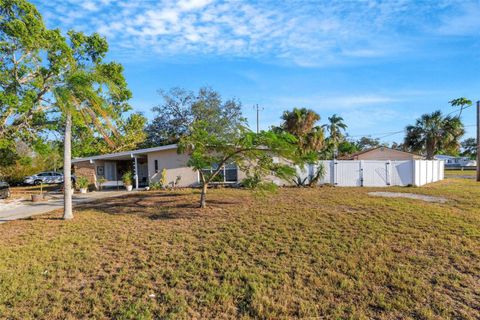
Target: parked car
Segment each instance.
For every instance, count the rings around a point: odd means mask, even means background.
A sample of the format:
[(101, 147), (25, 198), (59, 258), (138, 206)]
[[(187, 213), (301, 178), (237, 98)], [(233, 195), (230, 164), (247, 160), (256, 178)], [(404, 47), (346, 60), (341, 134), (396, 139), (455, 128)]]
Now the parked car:
[[(30, 176), (29, 176), (24, 179), (24, 183), (28, 185), (40, 185), (41, 183), (46, 184), (59, 184), (63, 183), (64, 179), (62, 173), (54, 172), (42, 172), (34, 175)], [(75, 183), (75, 176), (72, 176), (72, 182)]]
[(9, 186), (10, 187), (8, 183), (1, 181), (0, 182), (0, 199), (2, 199), (9, 198), (11, 194), (10, 190)]

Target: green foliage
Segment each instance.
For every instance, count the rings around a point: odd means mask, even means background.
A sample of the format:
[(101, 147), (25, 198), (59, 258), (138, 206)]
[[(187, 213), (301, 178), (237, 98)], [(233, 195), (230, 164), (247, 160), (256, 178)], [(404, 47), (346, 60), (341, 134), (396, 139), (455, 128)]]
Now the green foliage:
[(78, 176), (76, 180), (76, 184), (78, 188), (88, 188), (89, 184), (89, 182), (88, 178), (83, 176)]
[(298, 149), (298, 153), (308, 157), (312, 157), (312, 154), (318, 154), (324, 147), (324, 131), (322, 127), (316, 125), (319, 120), (320, 122), (320, 116), (312, 110), (304, 108), (295, 108), (291, 111), (284, 111), (282, 118), (283, 122), (279, 128), (275, 128), (275, 130), (282, 130), (291, 134), (297, 139)]
[(146, 146), (156, 146), (178, 142), (182, 137), (191, 134), (192, 125), (196, 122), (201, 121), (209, 124), (213, 133), (220, 135), (228, 134), (230, 133), (235, 134), (238, 126), (242, 126), (246, 125), (246, 121), (241, 112), (241, 103), (234, 99), (223, 101), (219, 93), (208, 87), (203, 87), (196, 93), (180, 88), (173, 88), (168, 91), (159, 91), (163, 99), (162, 104), (152, 109), (157, 114), (153, 121), (149, 124), (146, 130), (148, 135)]
[(436, 111), (430, 114), (424, 114), (418, 119), (416, 121), (415, 125), (410, 125), (406, 127), (407, 133), (404, 142), (404, 144), (410, 151), (422, 153), (428, 159), (433, 159), (434, 155), (443, 153), (450, 154), (458, 153), (460, 145), (459, 140), (464, 134), (464, 127), (459, 117), (443, 116), (441, 111)]
[(473, 105), (472, 101), (464, 97), (459, 97), (461, 98), (457, 98), (450, 101), (448, 102), (450, 103), (452, 107), (460, 107), (460, 109), (458, 117), (461, 117), (461, 115), (464, 109)]
[(344, 140), (338, 143), (337, 150), (338, 154), (337, 154), (339, 157), (351, 154), (357, 152), (361, 150), (357, 144), (348, 140)]
[(264, 196), (275, 192), (278, 190), (278, 186), (274, 183), (269, 181), (265, 181), (262, 176), (258, 175), (259, 174), (255, 174), (252, 176), (246, 177), (243, 181), (242, 179), (241, 185), (245, 188), (250, 190), (255, 191), (256, 195), (260, 196)]
[(328, 118), (329, 123), (323, 126), (323, 127), (327, 129), (329, 136), (327, 139), (327, 142), (330, 148), (333, 155), (338, 146), (340, 142), (344, 140), (344, 134), (341, 132), (346, 130), (347, 126), (344, 122), (343, 118), (335, 114)]
[(40, 152), (34, 152), (33, 149), (23, 142), (19, 141), (13, 150), (12, 149), (0, 150), (0, 178), (7, 181), (12, 185), (21, 184), (25, 177), (43, 171), (55, 171), (59, 168), (61, 161), (59, 154), (59, 151), (55, 145), (45, 145)]
[(102, 190), (103, 186), (104, 183), (108, 181), (103, 177), (100, 177), (97, 181), (99, 189)]
[(471, 159), (476, 159), (477, 155), (477, 146), (476, 139), (474, 138), (468, 138), (461, 142), (461, 144), (462, 150), (461, 155), (467, 157)]
[(72, 145), (72, 157), (83, 157), (101, 154), (119, 152), (137, 149), (144, 142), (146, 135), (144, 128), (147, 120), (142, 114), (134, 113), (129, 115), (126, 119), (111, 120), (113, 129), (107, 127), (103, 129), (104, 134), (109, 137), (110, 145), (103, 136), (96, 133), (97, 131), (92, 123), (87, 123), (80, 119), (74, 122)]
[(25, 0), (0, 0), (0, 55), (2, 59), (0, 66), (0, 147), (14, 144), (15, 139), (19, 139), (25, 142), (31, 142), (37, 139), (37, 134), (48, 126), (47, 114), (53, 107), (48, 98), (50, 91), (60, 80), (62, 74), (72, 60), (71, 50), (58, 30), (48, 30), (45, 26), (41, 16), (34, 6)]
[[(248, 129), (244, 124), (243, 119), (239, 113), (236, 118), (225, 116), (221, 119), (201, 120), (195, 120), (189, 129), (189, 134), (181, 138), (178, 144), (178, 152), (189, 154), (187, 165), (199, 172), (202, 194), (201, 206), (204, 206), (206, 187), (215, 179), (225, 164), (234, 164), (241, 168), (247, 167), (260, 173), (268, 171), (272, 173), (285, 175), (289, 170), (284, 168), (290, 166), (272, 162), (272, 156), (278, 156), (288, 159), (296, 157), (296, 138), (285, 132), (276, 133), (271, 131), (263, 131), (257, 134)], [(216, 106), (222, 106), (220, 114), (228, 114), (222, 109), (227, 108), (224, 104), (216, 104)], [(203, 169), (214, 168), (208, 175), (204, 174)], [(208, 114), (208, 108), (204, 111)]]
[(378, 147), (383, 146), (387, 147), (388, 145), (384, 143), (381, 143), (379, 138), (363, 137), (360, 138), (360, 139), (355, 142), (355, 144), (359, 151), (362, 151)]
[(159, 182), (153, 182), (149, 184), (150, 190), (159, 190), (163, 189), (163, 185)]
[(167, 179), (167, 171), (164, 167), (161, 172), (160, 183), (163, 188), (167, 187), (168, 182)]
[(50, 131), (63, 131), (64, 120), (63, 113), (66, 109), (74, 110), (73, 105), (82, 105), (83, 112), (74, 112), (74, 134), (78, 133), (74, 140), (75, 156), (84, 156), (100, 152), (115, 152), (134, 148), (145, 140), (144, 126), (147, 120), (139, 114), (123, 115), (132, 108), (126, 102), (131, 96), (123, 72), (123, 65), (112, 61), (108, 62), (103, 61), (108, 51), (108, 44), (105, 38), (95, 33), (90, 35), (70, 30), (65, 38), (59, 31), (46, 28), (40, 14), (32, 4), (24, 0), (0, 0), (0, 54), (2, 58), (0, 65), (0, 149), (14, 149), (16, 140), (20, 140), (35, 146), (41, 136), (48, 137)]
[(309, 174), (303, 177), (297, 175), (292, 181), (294, 182), (296, 186), (301, 187), (314, 187), (318, 185), (319, 180), (323, 178), (324, 177), (326, 173), (326, 169), (323, 163), (317, 163), (319, 164), (314, 164), (315, 170), (313, 174)]
[(130, 171), (128, 171), (124, 173), (122, 177), (122, 180), (125, 186), (129, 186), (132, 185), (133, 181), (133, 173)]
[(246, 178), (242, 180), (241, 185), (246, 188), (251, 190), (256, 189), (263, 180), (261, 176), (257, 174), (255, 174), (255, 175), (247, 177)]
[[(199, 171), (202, 181), (208, 183), (217, 175), (223, 165), (227, 163), (234, 163), (241, 166), (247, 162), (249, 166), (268, 166), (268, 170), (277, 168), (279, 172), (283, 173), (287, 171), (280, 170), (284, 166), (266, 160), (275, 155), (280, 156), (284, 156), (286, 159), (295, 157), (295, 138), (291, 135), (287, 133), (283, 133), (277, 134), (270, 131), (263, 131), (257, 134), (245, 128), (240, 128), (237, 134), (233, 137), (228, 135), (220, 136), (212, 134), (207, 123), (201, 122), (196, 122), (193, 127), (192, 134), (182, 139), (179, 144), (179, 152), (189, 152), (190, 157), (187, 164), (195, 170)], [(201, 169), (215, 167), (219, 168), (208, 178), (204, 176)]]

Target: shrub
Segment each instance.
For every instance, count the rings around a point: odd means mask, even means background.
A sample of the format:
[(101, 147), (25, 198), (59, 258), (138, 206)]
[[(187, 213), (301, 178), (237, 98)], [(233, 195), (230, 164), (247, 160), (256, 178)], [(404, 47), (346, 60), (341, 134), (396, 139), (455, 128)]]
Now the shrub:
[(259, 174), (254, 174), (253, 176), (245, 178), (242, 182), (242, 186), (248, 189), (252, 190), (257, 191), (261, 194), (272, 192), (275, 192), (278, 188), (278, 187), (275, 183), (268, 181), (263, 181)]
[(102, 177), (97, 180), (98, 184), (100, 190), (102, 190), (103, 184), (108, 181), (103, 177)]
[(149, 184), (150, 190), (158, 190), (163, 189), (163, 188), (160, 182), (154, 182)]
[(161, 172), (160, 185), (164, 188), (166, 188), (168, 183), (167, 178), (167, 171), (164, 167)]
[(253, 175), (244, 179), (241, 183), (242, 186), (248, 189), (255, 189), (259, 186), (262, 181), (260, 176), (256, 174)]
[(122, 180), (125, 186), (129, 186), (132, 185), (133, 181), (133, 173), (131, 171), (126, 171), (122, 177)]
[(85, 177), (83, 176), (79, 176), (76, 181), (76, 183), (77, 187), (81, 189), (86, 188), (88, 188), (89, 184), (89, 180)]

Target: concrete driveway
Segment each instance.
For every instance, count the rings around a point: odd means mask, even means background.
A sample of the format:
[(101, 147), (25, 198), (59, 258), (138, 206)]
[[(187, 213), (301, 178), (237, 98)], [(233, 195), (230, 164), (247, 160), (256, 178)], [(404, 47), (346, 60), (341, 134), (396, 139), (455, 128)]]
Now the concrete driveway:
[[(9, 221), (27, 218), (32, 216), (46, 213), (63, 208), (63, 194), (59, 193), (48, 194), (49, 200), (47, 201), (35, 203), (22, 199), (0, 200), (0, 224)], [(121, 196), (127, 193), (131, 194), (139, 191), (126, 192), (128, 191), (103, 191), (99, 192), (93, 192), (85, 194), (73, 194), (73, 202), (74, 206), (77, 204), (85, 203), (96, 200), (101, 199)]]

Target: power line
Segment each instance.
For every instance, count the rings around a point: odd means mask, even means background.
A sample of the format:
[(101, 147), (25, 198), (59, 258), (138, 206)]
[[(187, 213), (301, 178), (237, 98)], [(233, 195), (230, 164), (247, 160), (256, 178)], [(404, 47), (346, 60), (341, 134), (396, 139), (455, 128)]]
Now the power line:
[[(381, 139), (392, 135), (395, 135), (406, 131), (405, 129), (397, 131), (368, 134), (350, 135), (347, 137), (352, 137), (350, 138), (357, 137), (367, 137), (382, 136), (377, 138)], [(461, 108), (459, 108), (445, 115), (446, 116), (450, 115), (459, 111), (463, 109), (464, 110), (472, 106), (472, 105)], [(476, 124), (473, 124), (469, 125), (464, 125), (464, 127), (472, 127), (476, 126)]]
[[(406, 132), (406, 128), (402, 130), (390, 132), (377, 133), (369, 134), (349, 135), (348, 137), (350, 138), (357, 137), (369, 137), (373, 138), (374, 137), (380, 139), (390, 136), (396, 135), (397, 134), (404, 133)], [(464, 125), (464, 127), (474, 127), (477, 125), (473, 124), (468, 124), (470, 125)]]

